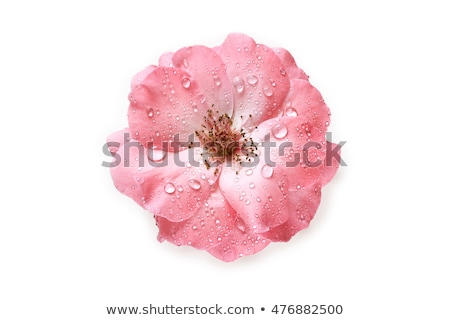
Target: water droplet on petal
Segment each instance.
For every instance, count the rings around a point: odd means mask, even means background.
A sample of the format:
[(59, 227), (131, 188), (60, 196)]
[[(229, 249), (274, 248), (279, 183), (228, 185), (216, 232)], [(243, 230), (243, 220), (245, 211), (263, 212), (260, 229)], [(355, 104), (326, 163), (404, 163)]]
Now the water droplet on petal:
[(182, 193), (184, 189), (183, 188), (181, 185), (179, 185), (175, 188), (177, 188), (177, 191), (181, 193), (181, 191)]
[(148, 111), (148, 115), (151, 119), (152, 116), (153, 118), (154, 112), (152, 108), (149, 108)]
[(170, 182), (166, 184), (164, 190), (167, 194), (171, 194), (175, 192), (175, 186), (171, 183)]
[(286, 117), (287, 116), (293, 116), (293, 117), (298, 115), (298, 114), (295, 108), (289, 107), (285, 110)]
[(199, 190), (201, 187), (201, 185), (199, 181), (195, 179), (190, 179), (188, 182), (189, 187), (190, 187), (195, 190)]
[(244, 82), (242, 78), (238, 76), (233, 79), (233, 85), (236, 89), (238, 93), (242, 93), (244, 90)]
[(215, 76), (213, 77), (214, 83), (217, 85), (215, 86), (220, 86), (221, 84), (221, 80), (219, 76)]
[(249, 169), (246, 171), (246, 175), (250, 176), (251, 175), (253, 174), (253, 170), (251, 169)]
[(272, 177), (273, 173), (273, 167), (271, 167), (268, 165), (264, 165), (261, 169), (261, 173), (262, 177), (267, 178), (267, 179)]
[(245, 202), (246, 205), (248, 205), (252, 202), (251, 201), (247, 199)]
[(286, 71), (281, 67), (280, 68), (280, 73), (283, 77), (284, 76), (286, 75)]
[(272, 134), (273, 134), (275, 138), (280, 139), (285, 138), (288, 132), (287, 126), (282, 123), (277, 123), (279, 124), (275, 124), (272, 128)]
[(187, 58), (183, 59), (183, 65), (186, 69), (187, 68), (189, 67), (189, 63), (187, 59), (185, 59)]
[(182, 82), (182, 86), (187, 89), (190, 87), (191, 83), (191, 81), (187, 78), (183, 78)]
[(273, 89), (271, 87), (267, 86), (266, 85), (263, 89), (263, 92), (265, 96), (269, 97), (273, 95)]
[(247, 76), (247, 80), (250, 85), (255, 85), (258, 81), (258, 80), (257, 76), (251, 74)]
[(255, 184), (254, 183), (250, 183), (249, 186), (250, 189), (254, 189), (255, 188)]
[(163, 160), (166, 156), (166, 151), (157, 149), (149, 149), (148, 152), (148, 159), (151, 161), (155, 162), (159, 162)]

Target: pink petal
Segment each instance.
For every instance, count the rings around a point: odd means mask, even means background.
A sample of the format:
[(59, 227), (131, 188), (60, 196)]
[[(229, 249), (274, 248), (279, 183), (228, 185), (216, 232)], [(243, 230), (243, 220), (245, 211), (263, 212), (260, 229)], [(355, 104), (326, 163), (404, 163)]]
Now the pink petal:
[(133, 134), (133, 139), (138, 140), (146, 146), (150, 143), (159, 146), (164, 142), (174, 141), (178, 137), (179, 141), (183, 142), (192, 141), (194, 132), (200, 127), (207, 109), (211, 107), (204, 104), (204, 96), (196, 83), (189, 74), (181, 70), (172, 68), (158, 67), (142, 81), (140, 85), (136, 86), (131, 92), (129, 97), (130, 103), (128, 114), (130, 129)]
[(138, 73), (132, 78), (131, 83), (131, 89), (133, 89), (142, 83), (147, 76), (154, 71), (157, 67), (153, 65), (150, 65), (143, 70)]
[(270, 241), (261, 235), (255, 234), (248, 230), (242, 230), (238, 228), (232, 228), (229, 232), (221, 241), (219, 245), (207, 249), (208, 252), (217, 258), (221, 260), (226, 262), (230, 262), (235, 260), (241, 257), (246, 256), (252, 255), (260, 251), (266, 247), (270, 242)]
[(253, 39), (243, 34), (230, 34), (226, 39), (222, 45), (214, 49), (226, 64), (228, 77), (233, 85), (234, 89), (234, 105), (235, 119), (239, 120), (242, 114), (244, 126), (254, 126), (267, 119), (277, 116), (283, 108), (282, 103), (286, 96), (289, 89), (290, 83), (279, 57), (273, 50), (262, 44), (256, 44)]
[(175, 67), (184, 70), (190, 74), (192, 79), (198, 84), (205, 96), (206, 100), (206, 105), (210, 106), (214, 105), (221, 114), (226, 113), (231, 116), (233, 108), (232, 86), (227, 76), (225, 64), (217, 54), (212, 49), (202, 46), (193, 46), (180, 49), (173, 55), (172, 60)]
[(111, 174), (117, 189), (121, 192), (130, 197), (141, 206), (155, 215), (160, 216), (172, 221), (180, 221), (188, 219), (196, 213), (210, 195), (212, 186), (215, 182), (216, 178), (211, 170), (207, 170), (202, 166), (198, 167), (192, 166), (183, 168), (180, 164), (188, 161), (188, 149), (177, 154), (156, 149), (151, 152), (136, 140), (130, 140), (118, 148), (117, 153), (121, 160), (120, 165), (111, 168)]
[(306, 187), (321, 181), (326, 161), (326, 141), (323, 133), (312, 124), (312, 122), (302, 116), (296, 117), (283, 117), (266, 121), (259, 125), (257, 130), (253, 131), (252, 135), (253, 141), (263, 141), (268, 138), (273, 145), (269, 147), (268, 142), (265, 142), (265, 146), (261, 150), (261, 157), (266, 161), (267, 156), (275, 165), (274, 172), (287, 177), (288, 190), (297, 190), (302, 187)]
[(310, 78), (309, 77), (302, 69), (298, 67), (293, 57), (290, 53), (290, 52), (283, 48), (273, 48), (274, 52), (278, 55), (281, 60), (281, 62), (284, 67), (284, 69), (290, 79), (300, 79), (307, 80)]
[(172, 222), (160, 217), (156, 217), (157, 223), (159, 229), (158, 240), (162, 242), (166, 240), (176, 245), (189, 245), (199, 249), (205, 249), (211, 254), (217, 258), (227, 262), (232, 261), (240, 257), (256, 253), (266, 247), (270, 242), (263, 237), (253, 233), (248, 229), (246, 229), (244, 224), (237, 215), (235, 211), (223, 197), (220, 192), (217, 191), (212, 193), (210, 198), (206, 201), (204, 206), (200, 208), (196, 215), (184, 221), (178, 222)]
[(166, 240), (176, 245), (189, 245), (199, 249), (207, 249), (219, 245), (232, 229), (236, 228), (236, 214), (232, 207), (226, 202), (220, 192), (216, 191), (211, 193), (209, 198), (205, 202), (201, 208), (197, 211), (196, 215), (186, 220), (178, 222), (173, 222), (161, 217), (156, 217), (157, 223), (159, 230), (158, 238), (161, 242)]
[(172, 58), (174, 53), (172, 52), (167, 52), (163, 54), (162, 54), (159, 59), (159, 63), (158, 61), (160, 67), (168, 67), (172, 68), (173, 67), (173, 63)]
[(315, 214), (320, 203), (321, 193), (320, 184), (318, 183), (296, 191), (290, 191), (288, 197), (288, 208), (290, 215), (287, 222), (263, 234), (263, 236), (275, 242), (282, 241), (287, 241), (299, 231), (308, 227)]
[(285, 222), (288, 218), (288, 213), (286, 209), (285, 197), (287, 193), (287, 178), (281, 171), (266, 165), (262, 160), (257, 166), (241, 169), (240, 173), (236, 176), (236, 171), (232, 168), (223, 168), (219, 181), (219, 187), (226, 199), (235, 210), (244, 223), (246, 228), (255, 233), (262, 233)]
[(330, 119), (330, 112), (328, 107), (325, 103), (320, 92), (307, 81), (304, 80), (295, 79), (291, 81), (291, 88), (285, 102), (284, 116), (290, 116), (299, 114), (309, 120), (307, 121), (323, 132), (326, 132)]

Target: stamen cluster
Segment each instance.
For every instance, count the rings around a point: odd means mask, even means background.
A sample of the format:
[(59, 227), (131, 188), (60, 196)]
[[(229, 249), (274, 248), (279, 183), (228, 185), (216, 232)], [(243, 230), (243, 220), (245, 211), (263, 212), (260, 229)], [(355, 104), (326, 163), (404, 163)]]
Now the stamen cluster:
[(219, 115), (219, 111), (214, 111), (208, 108), (207, 113), (204, 117), (201, 131), (194, 131), (203, 148), (202, 156), (205, 164), (208, 169), (212, 166), (216, 166), (225, 163), (236, 163), (241, 165), (245, 162), (251, 162), (253, 157), (257, 157), (257, 147), (252, 138), (246, 136), (248, 135), (242, 127), (239, 131), (233, 127), (233, 119), (226, 113)]

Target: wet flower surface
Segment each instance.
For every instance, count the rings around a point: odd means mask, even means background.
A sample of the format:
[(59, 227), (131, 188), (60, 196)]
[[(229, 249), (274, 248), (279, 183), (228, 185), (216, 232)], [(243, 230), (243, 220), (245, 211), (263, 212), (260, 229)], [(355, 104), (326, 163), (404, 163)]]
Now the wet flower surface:
[(118, 190), (128, 196), (154, 215), (159, 229), (158, 239), (178, 245), (186, 245), (201, 249), (224, 261), (232, 261), (240, 257), (257, 253), (273, 241), (287, 241), (299, 231), (307, 227), (314, 216), (320, 202), (322, 186), (331, 180), (338, 167), (337, 161), (326, 161), (327, 142), (325, 134), (330, 121), (329, 110), (319, 92), (310, 83), (306, 74), (298, 67), (289, 52), (284, 49), (267, 47), (242, 34), (230, 34), (221, 46), (213, 48), (195, 46), (183, 48), (176, 52), (162, 55), (158, 66), (149, 66), (132, 79), (128, 116), (129, 128), (112, 134), (108, 139), (111, 153), (121, 162), (111, 167), (112, 178)]

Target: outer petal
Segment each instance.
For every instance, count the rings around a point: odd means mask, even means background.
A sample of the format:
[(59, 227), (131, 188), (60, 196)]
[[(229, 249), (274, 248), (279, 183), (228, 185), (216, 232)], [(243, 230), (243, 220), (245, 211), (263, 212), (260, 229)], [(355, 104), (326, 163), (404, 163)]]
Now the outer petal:
[(187, 219), (194, 215), (210, 195), (212, 186), (215, 182), (216, 177), (202, 166), (197, 167), (193, 166), (187, 167), (183, 165), (188, 161), (190, 149), (176, 154), (159, 150), (150, 151), (137, 141), (129, 140), (119, 147), (115, 156), (121, 159), (120, 164), (111, 168), (111, 174), (117, 189), (131, 198), (144, 208), (156, 215), (164, 217), (172, 221), (179, 221)]
[(274, 48), (275, 53), (279, 56), (280, 59), (285, 71), (291, 80), (294, 79), (299, 79), (308, 80), (309, 77), (302, 69), (298, 67), (292, 55), (286, 49), (282, 48)]
[(142, 83), (147, 76), (154, 71), (157, 67), (153, 65), (150, 65), (143, 70), (138, 73), (132, 78), (131, 85), (131, 89), (133, 89), (135, 88)]
[(272, 49), (260, 44), (256, 44), (252, 38), (242, 34), (230, 34), (222, 45), (214, 49), (227, 65), (227, 74), (233, 85), (234, 89), (235, 120), (240, 121), (241, 114), (244, 118), (242, 124), (249, 127), (254, 126), (267, 119), (277, 116), (282, 110), (282, 103), (286, 96), (289, 89), (290, 83), (279, 57)]
[(271, 242), (263, 237), (255, 234), (245, 227), (245, 226), (234, 210), (218, 191), (211, 193), (211, 196), (202, 208), (198, 211), (196, 215), (187, 220), (179, 222), (172, 222), (160, 217), (156, 217), (158, 227), (160, 231), (158, 237), (159, 241), (168, 241), (176, 245), (189, 245), (199, 249), (205, 249), (212, 255), (221, 260), (228, 262), (232, 261), (240, 257), (253, 254), (261, 250)]
[(172, 57), (174, 67), (184, 70), (190, 74), (192, 78), (202, 90), (206, 99), (206, 105), (208, 108), (214, 104), (220, 113), (232, 114), (233, 108), (232, 86), (226, 74), (226, 66), (216, 52), (207, 47), (201, 46), (193, 46), (180, 49)]
[(284, 115), (289, 116), (293, 116), (300, 115), (308, 119), (308, 122), (323, 132), (326, 132), (330, 119), (330, 112), (328, 107), (325, 103), (320, 92), (307, 81), (297, 79), (293, 79), (291, 82), (292, 87), (285, 101)]
[(201, 90), (189, 74), (181, 70), (162, 67), (158, 67), (151, 73), (137, 86), (132, 90), (129, 97), (130, 101), (130, 105), (128, 113), (130, 129), (133, 133), (133, 138), (147, 146), (149, 142), (161, 147), (163, 142), (173, 141), (178, 137), (179, 141), (185, 142), (190, 141), (188, 136), (193, 135), (195, 130), (199, 129), (205, 113), (198, 111), (207, 109), (204, 96)]
[(250, 229), (253, 233), (262, 233), (285, 222), (288, 218), (288, 214), (285, 199), (287, 191), (286, 184), (287, 178), (282, 171), (275, 170), (261, 161), (256, 166), (242, 169), (238, 176), (233, 168), (224, 168), (219, 179), (219, 186), (226, 199), (235, 210), (244, 223), (246, 228)]
[(159, 230), (158, 238), (161, 242), (166, 240), (176, 245), (189, 245), (199, 249), (207, 249), (219, 245), (222, 241), (230, 232), (230, 230), (236, 228), (236, 213), (230, 205), (224, 201), (224, 198), (220, 192), (214, 191), (205, 202), (201, 208), (197, 211), (196, 215), (186, 220), (178, 222), (173, 222), (161, 217), (156, 217), (157, 223)]
[(172, 58), (174, 53), (172, 52), (167, 52), (163, 54), (162, 54), (159, 59), (159, 63), (158, 61), (160, 67), (168, 67), (173, 68), (173, 63)]
[(318, 183), (296, 191), (290, 191), (288, 197), (288, 209), (290, 213), (290, 216), (287, 222), (262, 235), (275, 242), (280, 241), (287, 241), (298, 232), (303, 229), (308, 227), (315, 214), (320, 203), (321, 193), (320, 184)]
[(260, 251), (266, 247), (270, 242), (269, 240), (260, 235), (248, 232), (245, 232), (238, 229), (233, 229), (222, 241), (220, 245), (207, 249), (208, 252), (217, 258), (226, 262), (230, 262), (244, 256), (252, 255)]

